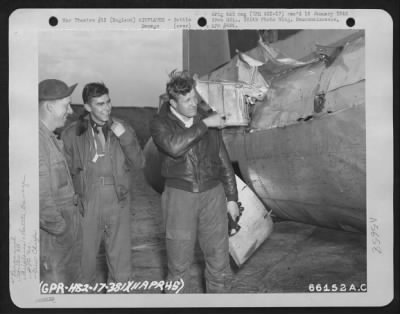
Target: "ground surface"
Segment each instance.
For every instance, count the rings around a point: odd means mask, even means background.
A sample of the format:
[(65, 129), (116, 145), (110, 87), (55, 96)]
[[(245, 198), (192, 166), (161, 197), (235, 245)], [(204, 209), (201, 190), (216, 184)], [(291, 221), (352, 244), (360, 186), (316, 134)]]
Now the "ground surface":
[[(275, 221), (273, 233), (244, 265), (240, 269), (234, 268), (233, 293), (268, 293), (291, 292), (307, 292), (311, 284), (321, 284), (321, 288), (331, 288), (334, 283), (339, 287), (346, 285), (347, 290), (353, 283), (357, 290), (361, 284), (366, 283), (366, 246), (365, 235), (361, 234), (323, 228), (310, 225), (286, 221)], [(164, 234), (162, 226), (160, 203), (160, 195), (147, 185), (142, 173), (134, 174), (132, 213), (132, 261), (133, 279), (139, 281), (164, 280), (167, 269)], [(203, 274), (204, 263), (201, 252), (198, 248), (195, 255), (195, 261), (191, 269), (191, 285), (194, 293), (204, 293)], [(99, 278), (105, 277), (104, 256), (100, 254), (98, 263), (99, 269)], [(159, 289), (145, 291), (147, 293), (159, 293)]]

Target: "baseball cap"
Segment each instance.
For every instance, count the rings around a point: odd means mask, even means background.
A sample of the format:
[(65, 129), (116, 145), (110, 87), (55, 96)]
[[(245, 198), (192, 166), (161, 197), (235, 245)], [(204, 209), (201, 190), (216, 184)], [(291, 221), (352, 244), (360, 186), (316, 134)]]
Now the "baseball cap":
[(54, 79), (48, 79), (41, 81), (39, 84), (39, 99), (40, 101), (45, 100), (52, 100), (61, 99), (70, 96), (74, 90), (77, 85), (77, 83), (69, 87), (66, 83), (60, 80)]

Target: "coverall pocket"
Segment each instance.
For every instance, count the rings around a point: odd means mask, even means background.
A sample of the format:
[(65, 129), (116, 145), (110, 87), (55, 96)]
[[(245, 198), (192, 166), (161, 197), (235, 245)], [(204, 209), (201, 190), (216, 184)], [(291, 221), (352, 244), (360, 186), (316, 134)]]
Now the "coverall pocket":
[(64, 209), (62, 212), (62, 215), (65, 220), (66, 225), (66, 229), (65, 232), (60, 235), (56, 236), (56, 244), (60, 247), (61, 247), (65, 248), (70, 247), (74, 244), (75, 240), (75, 237), (78, 232), (77, 227), (77, 219), (74, 214), (74, 213)]

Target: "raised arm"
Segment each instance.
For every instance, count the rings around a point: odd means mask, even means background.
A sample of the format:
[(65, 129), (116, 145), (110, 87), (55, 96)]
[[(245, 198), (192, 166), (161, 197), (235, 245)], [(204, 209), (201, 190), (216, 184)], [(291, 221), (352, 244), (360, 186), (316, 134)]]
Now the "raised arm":
[(144, 168), (145, 164), (145, 157), (143, 152), (138, 141), (136, 134), (133, 128), (128, 125), (124, 123), (125, 132), (119, 137), (119, 140), (123, 151), (128, 161), (129, 165), (138, 168)]
[(208, 131), (207, 126), (201, 121), (193, 125), (189, 128), (184, 128), (174, 129), (165, 122), (158, 118), (155, 118), (151, 123), (151, 134), (153, 138), (154, 143), (164, 152), (174, 158), (178, 158), (187, 152), (196, 142), (200, 140), (203, 135)]

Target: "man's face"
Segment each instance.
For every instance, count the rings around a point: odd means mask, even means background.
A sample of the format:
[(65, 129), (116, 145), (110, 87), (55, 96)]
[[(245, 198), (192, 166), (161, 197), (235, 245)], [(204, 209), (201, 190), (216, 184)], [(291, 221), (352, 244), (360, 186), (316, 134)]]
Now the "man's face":
[(97, 97), (92, 98), (90, 102), (90, 104), (86, 104), (84, 105), (86, 110), (90, 112), (92, 119), (96, 122), (100, 124), (102, 124), (108, 121), (110, 116), (112, 106), (110, 98), (108, 94), (104, 94), (104, 95)]
[(197, 113), (197, 96), (193, 88), (190, 92), (185, 95), (179, 95), (177, 99), (177, 100), (172, 99), (171, 98), (170, 103), (177, 112), (184, 116), (188, 118), (190, 118), (194, 117)]
[(56, 99), (52, 105), (53, 110), (52, 111), (52, 117), (54, 122), (56, 126), (56, 128), (59, 128), (64, 126), (68, 116), (69, 115), (73, 113), (73, 111), (70, 105), (71, 103), (71, 98), (69, 95), (68, 97), (61, 99), (57, 100)]

